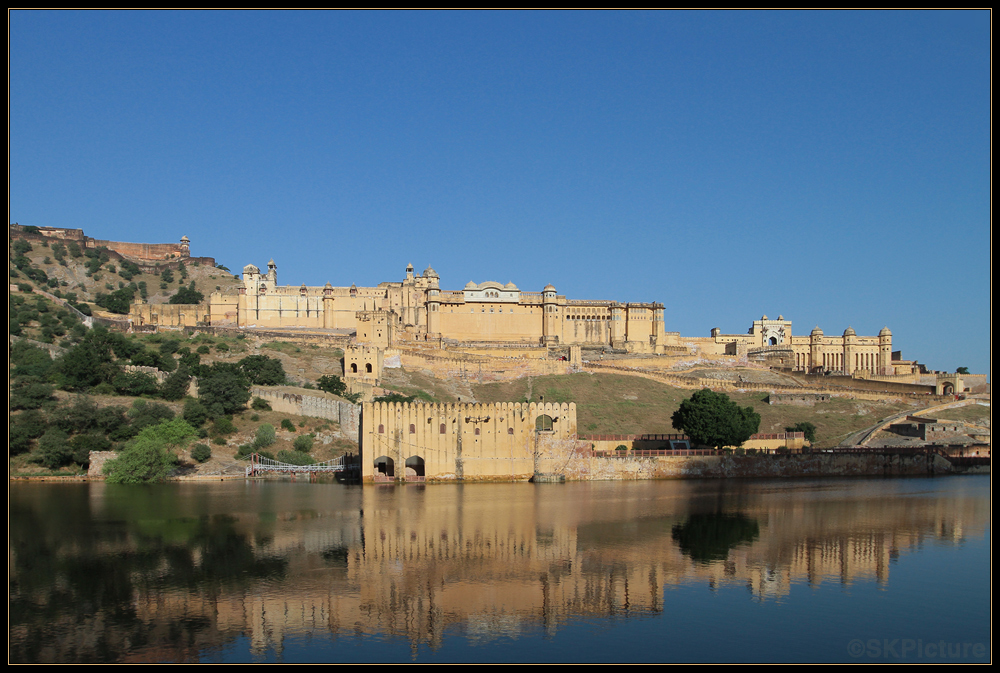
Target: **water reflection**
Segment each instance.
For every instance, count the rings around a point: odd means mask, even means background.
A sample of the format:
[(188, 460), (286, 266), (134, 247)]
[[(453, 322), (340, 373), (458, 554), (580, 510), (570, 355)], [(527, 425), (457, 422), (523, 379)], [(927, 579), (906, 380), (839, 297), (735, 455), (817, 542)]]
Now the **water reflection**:
[(456, 485), (368, 487), (283, 482), (176, 484), (142, 488), (88, 484), (13, 484), (10, 497), (10, 657), (12, 661), (198, 661), (216, 652), (247, 647), (243, 659), (277, 653), (302, 638), (345, 639), (362, 644), (361, 658), (380, 661), (379, 647), (387, 639), (405, 639), (412, 648), (441, 648), (450, 637), (478, 645), (540, 633), (552, 637), (573, 620), (663, 616), (671, 587), (744, 587), (756, 601), (781, 601), (800, 585), (888, 583), (894, 559), (931, 541), (948, 546), (987, 535), (990, 518), (988, 477), (914, 480), (717, 481)]

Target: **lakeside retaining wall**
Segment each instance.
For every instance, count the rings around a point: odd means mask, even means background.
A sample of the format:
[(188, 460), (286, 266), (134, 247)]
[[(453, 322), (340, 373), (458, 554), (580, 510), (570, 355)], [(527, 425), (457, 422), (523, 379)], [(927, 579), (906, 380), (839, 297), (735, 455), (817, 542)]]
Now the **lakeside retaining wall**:
[(946, 459), (938, 455), (860, 454), (804, 454), (753, 456), (724, 455), (714, 456), (601, 457), (594, 456), (587, 452), (580, 452), (567, 462), (563, 472), (567, 481), (653, 479), (676, 478), (777, 478), (851, 476), (913, 476), (933, 474), (948, 474), (965, 470), (958, 470)]

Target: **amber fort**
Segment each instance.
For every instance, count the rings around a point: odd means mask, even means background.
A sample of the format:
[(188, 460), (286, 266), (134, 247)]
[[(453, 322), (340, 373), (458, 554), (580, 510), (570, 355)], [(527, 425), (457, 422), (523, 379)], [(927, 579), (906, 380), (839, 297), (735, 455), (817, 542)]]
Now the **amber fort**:
[[(245, 265), (236, 287), (214, 292), (200, 305), (136, 302), (128, 318), (135, 328), (231, 328), (278, 335), (324, 334), (346, 348), (343, 374), (374, 385), (387, 359), (395, 363), (400, 349), (421, 354), (428, 363), (436, 350), (448, 357), (544, 360), (561, 359), (578, 364), (583, 360), (626, 366), (665, 369), (679, 360), (767, 366), (808, 375), (834, 375), (872, 383), (928, 384), (927, 369), (896, 351), (888, 325), (873, 336), (858, 335), (852, 327), (828, 334), (817, 325), (806, 334), (792, 335), (792, 321), (782, 316), (754, 319), (746, 333), (727, 334), (713, 327), (707, 336), (684, 336), (668, 329), (663, 303), (567, 298), (551, 283), (537, 291), (523, 289), (513, 282), (469, 281), (461, 289), (443, 290), (440, 276), (430, 265), (419, 274), (407, 264), (400, 280), (381, 282), (375, 287), (280, 285), (277, 265), (272, 258), (264, 270), (253, 264)], [(214, 258), (190, 256), (190, 239), (185, 235), (175, 244), (132, 243), (90, 238), (78, 229), (38, 227), (42, 236), (76, 241), (88, 248), (103, 247), (145, 268), (186, 261), (215, 265)], [(934, 393), (947, 394), (962, 392), (979, 381), (975, 375), (966, 382), (954, 375), (935, 372)], [(526, 368), (536, 373), (558, 373), (536, 361)], [(20, 225), (11, 225), (11, 232), (20, 236)]]
[[(989, 391), (984, 376), (930, 371), (895, 348), (888, 326), (871, 336), (858, 335), (851, 326), (830, 335), (818, 326), (801, 335), (793, 334), (793, 322), (781, 315), (753, 320), (745, 333), (724, 333), (716, 327), (697, 337), (668, 330), (663, 303), (566, 297), (551, 283), (535, 291), (507, 282), (469, 280), (461, 289), (443, 289), (440, 276), (430, 265), (418, 274), (411, 264), (402, 269), (402, 278), (367, 287), (326, 284), (322, 286), (281, 285), (277, 263), (272, 258), (263, 269), (250, 263), (199, 304), (133, 302), (124, 329), (142, 331), (183, 329), (252, 334), (266, 340), (289, 341), (341, 348), (344, 358), (330, 361), (321, 373), (343, 376), (349, 392), (358, 396), (360, 406), (324, 392), (295, 386), (256, 388), (251, 392), (280, 412), (335, 420), (346, 436), (358, 443), (363, 456), (361, 478), (366, 481), (419, 478), (523, 480), (551, 473), (576, 479), (656, 478), (690, 473), (691, 466), (682, 459), (643, 457), (643, 452), (691, 448), (682, 435), (582, 436), (578, 431), (576, 403), (529, 398), (487, 405), (459, 396), (457, 404), (388, 403), (374, 399), (391, 391), (381, 387), (389, 369), (421, 371), (443, 381), (501, 382), (540, 376), (589, 372), (641, 377), (681, 388), (736, 389), (767, 394), (771, 404), (812, 405), (836, 395), (875, 400), (897, 395), (943, 405), (959, 393)], [(187, 236), (177, 244), (139, 244), (91, 239), (80, 230), (40, 229), (43, 236), (77, 240), (82, 246), (103, 248), (145, 267), (196, 263), (216, 266), (213, 258), (192, 258)], [(764, 453), (803, 449), (802, 432), (752, 436), (743, 447)], [(900, 463), (899, 471), (926, 468)]]
[(443, 346), (463, 344), (496, 349), (523, 346), (599, 348), (639, 355), (676, 355), (696, 352), (707, 356), (732, 356), (781, 363), (801, 372), (832, 372), (880, 376), (910, 373), (914, 363), (893, 357), (891, 332), (886, 326), (876, 336), (858, 336), (850, 326), (839, 335), (827, 335), (818, 326), (805, 336), (793, 336), (791, 320), (761, 316), (745, 334), (724, 334), (716, 327), (708, 337), (685, 337), (665, 329), (664, 304), (568, 298), (550, 284), (538, 291), (524, 291), (512, 282), (470, 281), (460, 290), (442, 290), (439, 274), (430, 266), (418, 275), (409, 264), (402, 280), (383, 282), (374, 287), (279, 285), (277, 265), (272, 259), (264, 271), (250, 263), (243, 268), (242, 285), (232, 292), (214, 292), (201, 310), (181, 305), (135, 305), (132, 316), (138, 325), (187, 326), (207, 325), (269, 330), (312, 328), (352, 335), (356, 342), (387, 348), (407, 343)]

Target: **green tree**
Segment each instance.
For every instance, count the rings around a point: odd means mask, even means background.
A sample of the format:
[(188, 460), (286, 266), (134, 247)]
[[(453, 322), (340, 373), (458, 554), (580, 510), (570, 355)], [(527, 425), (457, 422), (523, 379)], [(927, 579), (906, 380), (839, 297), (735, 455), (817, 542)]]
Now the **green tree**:
[(51, 406), (56, 401), (53, 395), (56, 387), (39, 382), (38, 377), (23, 377), (11, 382), (9, 410), (36, 409)]
[(188, 391), (189, 385), (191, 378), (190, 372), (187, 367), (181, 366), (172, 374), (166, 378), (160, 390), (162, 397), (167, 400), (176, 401), (184, 398)]
[(970, 373), (968, 367), (963, 366), (957, 368), (956, 373), (959, 374), (963, 375), (967, 375)]
[(139, 399), (135, 401), (126, 415), (132, 419), (130, 436), (134, 436), (147, 427), (157, 425), (165, 421), (173, 419), (175, 415), (170, 408), (162, 404)]
[(48, 427), (45, 416), (37, 410), (30, 410), (11, 416), (9, 427), (9, 455), (17, 455), (30, 451), (32, 440), (39, 438), (47, 431)]
[(149, 374), (141, 372), (122, 372), (115, 377), (111, 383), (119, 394), (128, 396), (157, 395), (159, 392), (159, 386), (155, 377)]
[(249, 382), (239, 369), (235, 367), (225, 367), (217, 364), (200, 375), (198, 383), (199, 397), (212, 415), (232, 414), (242, 411), (251, 397), (249, 390)]
[(204, 294), (196, 290), (194, 281), (192, 281), (188, 287), (183, 287), (169, 299), (169, 304), (200, 304), (204, 299)]
[(148, 438), (161, 442), (166, 445), (179, 447), (184, 445), (197, 434), (196, 430), (182, 418), (175, 418), (147, 427), (137, 435), (137, 439)]
[(726, 395), (722, 393), (716, 393), (706, 388), (695, 393), (688, 400), (684, 400), (671, 417), (673, 427), (687, 434), (695, 444), (720, 448), (730, 446), (734, 447), (739, 446), (758, 430), (761, 418), (750, 406), (741, 408)]
[(285, 383), (285, 374), (281, 362), (275, 359), (260, 355), (252, 355), (244, 358), (237, 363), (251, 384), (258, 385), (280, 385)]
[(89, 464), (89, 456), (92, 451), (106, 451), (111, 449), (112, 445), (110, 441), (106, 436), (94, 433), (86, 433), (77, 435), (69, 442), (72, 447), (72, 460), (82, 466)]
[(71, 462), (73, 458), (73, 451), (69, 443), (67, 434), (59, 428), (51, 427), (38, 440), (38, 452), (35, 461), (50, 469), (55, 469)]
[(786, 432), (803, 432), (805, 439), (811, 443), (815, 441), (816, 426), (810, 422), (799, 422), (793, 426), (785, 428)]
[(209, 414), (208, 410), (201, 401), (195, 398), (189, 397), (185, 399), (183, 413), (183, 418), (195, 427), (200, 427), (207, 419)]
[(119, 453), (118, 457), (107, 462), (104, 467), (104, 472), (109, 483), (120, 484), (138, 484), (164, 481), (174, 465), (174, 457), (166, 450), (164, 442), (153, 437), (143, 436), (128, 443)]
[(333, 375), (321, 376), (317, 383), (317, 387), (321, 390), (341, 397), (346, 391), (346, 385), (339, 376)]
[(135, 293), (131, 287), (125, 287), (108, 294), (97, 293), (95, 301), (96, 304), (105, 308), (111, 312), (119, 314), (128, 314), (130, 309), (130, 305)]

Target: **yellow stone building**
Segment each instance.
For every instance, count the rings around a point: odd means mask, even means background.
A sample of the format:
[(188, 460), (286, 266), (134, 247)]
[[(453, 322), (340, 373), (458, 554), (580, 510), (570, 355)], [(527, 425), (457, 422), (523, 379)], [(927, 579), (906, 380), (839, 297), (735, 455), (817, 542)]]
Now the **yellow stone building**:
[(364, 402), (359, 437), (363, 481), (371, 482), (420, 479), (467, 480), (526, 480), (537, 474), (557, 471), (577, 445), (577, 417), (575, 403), (413, 404), (406, 403)]
[(806, 336), (792, 336), (791, 322), (780, 315), (775, 321), (766, 315), (753, 323), (747, 334), (722, 334), (718, 328), (712, 330), (709, 346), (714, 345), (713, 351), (732, 355), (745, 356), (752, 360), (770, 361), (802, 372), (853, 375), (885, 376), (899, 374), (910, 374), (913, 363), (893, 359), (892, 332), (885, 326), (877, 336), (858, 336), (853, 328), (849, 327), (839, 336), (828, 336), (817, 326)]
[(420, 275), (416, 275), (411, 264), (407, 266), (403, 281), (381, 283), (375, 287), (334, 287), (280, 286), (277, 282), (277, 267), (272, 259), (265, 274), (255, 265), (244, 266), (242, 287), (235, 294), (216, 292), (210, 296), (211, 324), (266, 328), (322, 328), (357, 332), (357, 341), (390, 346), (396, 337), (420, 341), (448, 340), (494, 344), (607, 346), (639, 353), (663, 352), (664, 320), (662, 303), (569, 300), (549, 284), (539, 292), (524, 292), (512, 283), (470, 282), (460, 291), (441, 291), (439, 274), (429, 267)]
[[(401, 281), (381, 283), (374, 287), (294, 286), (278, 285), (277, 266), (272, 259), (264, 272), (252, 263), (243, 268), (242, 284), (235, 290), (213, 292), (206, 305), (132, 305), (133, 323), (179, 326), (212, 325), (267, 329), (314, 329), (338, 331), (354, 337), (354, 342), (385, 349), (406, 343), (426, 342), (436, 346), (454, 343), (485, 350), (504, 347), (567, 346), (616, 349), (635, 354), (669, 354), (675, 356), (733, 357), (807, 373), (826, 373), (868, 378), (914, 374), (919, 366), (892, 352), (892, 334), (886, 326), (875, 336), (860, 336), (849, 326), (840, 336), (828, 336), (817, 326), (806, 336), (793, 336), (791, 320), (761, 316), (745, 334), (724, 334), (716, 327), (709, 337), (682, 337), (678, 332), (665, 332), (664, 304), (568, 299), (549, 284), (539, 292), (523, 291), (512, 283), (469, 281), (462, 290), (441, 290), (439, 274), (430, 266), (417, 276), (409, 264)], [(344, 374), (361, 378), (381, 370), (381, 365), (369, 351), (351, 352)]]

